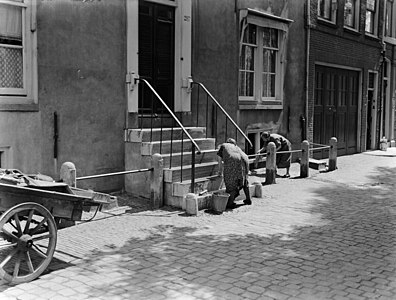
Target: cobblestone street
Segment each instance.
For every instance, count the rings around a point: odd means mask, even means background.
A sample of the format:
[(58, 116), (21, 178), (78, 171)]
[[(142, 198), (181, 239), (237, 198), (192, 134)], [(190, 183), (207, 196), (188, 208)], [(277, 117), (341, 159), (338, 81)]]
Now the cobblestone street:
[[(310, 178), (299, 180), (299, 165), (294, 163), (291, 172), (292, 179), (277, 178), (277, 184), (263, 186), (263, 198), (254, 198), (252, 206), (241, 206), (217, 216), (201, 210), (198, 216), (185, 216), (181, 211), (167, 208), (156, 211), (124, 207), (100, 214), (92, 221), (59, 230), (56, 252), (49, 271), (33, 282), (10, 286), (2, 281), (0, 299), (222, 299), (396, 299), (396, 212), (395, 195), (396, 173), (396, 151), (392, 148), (385, 152), (375, 151), (338, 158), (338, 170), (326, 174), (311, 170)], [(264, 181), (259, 177), (251, 177), (251, 181)]]

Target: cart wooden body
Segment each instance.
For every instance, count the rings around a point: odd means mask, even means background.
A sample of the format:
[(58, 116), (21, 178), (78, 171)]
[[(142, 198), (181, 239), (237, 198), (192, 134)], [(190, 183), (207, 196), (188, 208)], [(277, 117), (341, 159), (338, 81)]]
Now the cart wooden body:
[(82, 220), (83, 210), (95, 205), (99, 209), (102, 205), (110, 202), (111, 196), (93, 191), (71, 188), (67, 184), (34, 180), (30, 177), (22, 175), (26, 184), (19, 184), (11, 179), (9, 183), (4, 183), (4, 176), (0, 182), (0, 277), (8, 282), (15, 283), (27, 282), (36, 278), (45, 271), (51, 261), (55, 251), (58, 227), (62, 220), (77, 221)]

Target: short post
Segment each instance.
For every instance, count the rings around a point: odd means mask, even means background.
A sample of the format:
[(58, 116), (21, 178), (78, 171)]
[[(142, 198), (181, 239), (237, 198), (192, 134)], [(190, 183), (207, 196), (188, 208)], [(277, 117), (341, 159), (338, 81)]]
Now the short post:
[(272, 184), (276, 183), (276, 148), (275, 143), (271, 142), (270, 142), (267, 147), (266, 167), (266, 179), (265, 184)]
[(150, 198), (152, 205), (153, 208), (158, 208), (163, 206), (163, 159), (161, 155), (159, 154), (156, 154), (152, 155), (152, 166), (153, 170), (150, 173), (150, 182), (151, 180), (150, 189)]
[(71, 162), (66, 162), (62, 164), (60, 171), (60, 177), (61, 181), (67, 184), (71, 187), (76, 187), (76, 169), (75, 165)]
[(304, 140), (301, 145), (302, 155), (301, 153), (300, 172), (300, 176), (301, 178), (305, 178), (309, 177), (309, 142), (306, 140)]
[(337, 169), (337, 138), (333, 137), (330, 140), (329, 145), (330, 143), (329, 156), (329, 171), (333, 171)]
[(185, 197), (186, 204), (185, 202), (186, 210), (186, 214), (191, 215), (195, 215), (195, 217), (198, 213), (198, 206), (197, 195), (193, 193), (188, 193)]

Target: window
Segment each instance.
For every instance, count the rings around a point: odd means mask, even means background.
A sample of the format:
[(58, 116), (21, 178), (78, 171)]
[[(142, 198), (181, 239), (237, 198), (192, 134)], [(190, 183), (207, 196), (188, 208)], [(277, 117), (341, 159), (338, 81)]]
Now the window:
[(276, 68), (277, 57), (279, 56), (278, 37), (278, 30), (271, 28), (263, 28), (262, 34), (263, 42), (263, 62), (262, 85), (262, 95), (263, 99), (270, 98), (275, 98)]
[(282, 109), (284, 72), (285, 65), (283, 64), (288, 27), (292, 20), (287, 19), (255, 9), (248, 8), (240, 11), (241, 22), (240, 39), (239, 76), (238, 87), (239, 103), (242, 109)]
[(254, 81), (255, 67), (255, 63), (254, 59), (256, 55), (255, 54), (257, 48), (256, 35), (256, 26), (250, 24), (244, 29), (242, 41), (240, 58), (239, 85), (239, 95), (245, 97), (254, 97)]
[(323, 19), (327, 20), (334, 23), (336, 22), (337, 6), (337, 0), (318, 0), (318, 16)]
[(366, 14), (365, 29), (366, 33), (373, 34), (371, 35), (376, 35), (377, 33), (377, 1), (375, 0), (367, 0), (366, 9)]
[(359, 11), (360, 1), (358, 0), (347, 0), (345, 1), (344, 12), (344, 26), (354, 29), (358, 30), (359, 28)]
[(239, 99), (260, 102), (281, 100), (281, 90), (280, 86), (282, 81), (281, 75), (282, 73), (280, 59), (280, 48), (279, 41), (282, 34), (280, 31), (274, 28), (264, 28), (250, 24), (247, 24), (242, 35), (239, 74)]
[(392, 0), (387, 0), (386, 2), (386, 6), (385, 25), (385, 36), (392, 37), (396, 37), (395, 26), (396, 28), (396, 22), (394, 18), (396, 18), (395, 11), (394, 1)]
[(35, 0), (10, 0), (6, 1), (0, 0), (0, 104), (14, 104), (33, 103), (36, 97), (34, 96), (37, 84), (35, 53), (36, 43), (35, 10)]
[(262, 139), (261, 138), (261, 134), (266, 131), (270, 131), (271, 132), (273, 130), (267, 130), (261, 129), (263, 130), (258, 129), (260, 130), (251, 130), (247, 132), (247, 135), (250, 141), (252, 142), (253, 146), (254, 147), (249, 147), (251, 146), (247, 143), (245, 143), (245, 153), (248, 155), (252, 155), (257, 153), (264, 145), (264, 143)]

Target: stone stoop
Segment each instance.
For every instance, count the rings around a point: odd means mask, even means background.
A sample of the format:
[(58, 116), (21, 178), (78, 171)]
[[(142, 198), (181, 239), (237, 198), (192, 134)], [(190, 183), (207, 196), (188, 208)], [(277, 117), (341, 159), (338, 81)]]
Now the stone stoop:
[[(125, 134), (126, 150), (126, 170), (131, 170), (143, 168), (151, 168), (151, 159), (152, 155), (161, 151), (161, 155), (163, 159), (163, 184), (164, 205), (168, 205), (173, 207), (182, 209), (185, 196), (190, 193), (191, 181), (191, 143), (185, 136), (181, 139), (182, 136), (181, 129), (157, 128), (152, 130), (148, 129), (128, 129)], [(201, 150), (201, 154), (196, 154), (194, 193), (197, 195), (198, 205), (199, 210), (212, 208), (212, 193), (218, 191), (223, 190), (220, 185), (222, 181), (218, 174), (218, 163), (216, 151), (216, 142), (214, 138), (206, 138), (206, 128), (200, 127), (188, 127), (187, 130), (197, 143)], [(125, 182), (126, 192), (145, 198), (149, 199), (150, 191), (150, 172), (128, 175)], [(257, 186), (253, 185), (250, 188), (252, 197), (258, 195)], [(172, 167), (170, 167), (170, 158), (171, 152), (173, 153), (172, 160)], [(240, 197), (244, 197), (243, 190)], [(177, 140), (170, 141), (171, 137)]]

